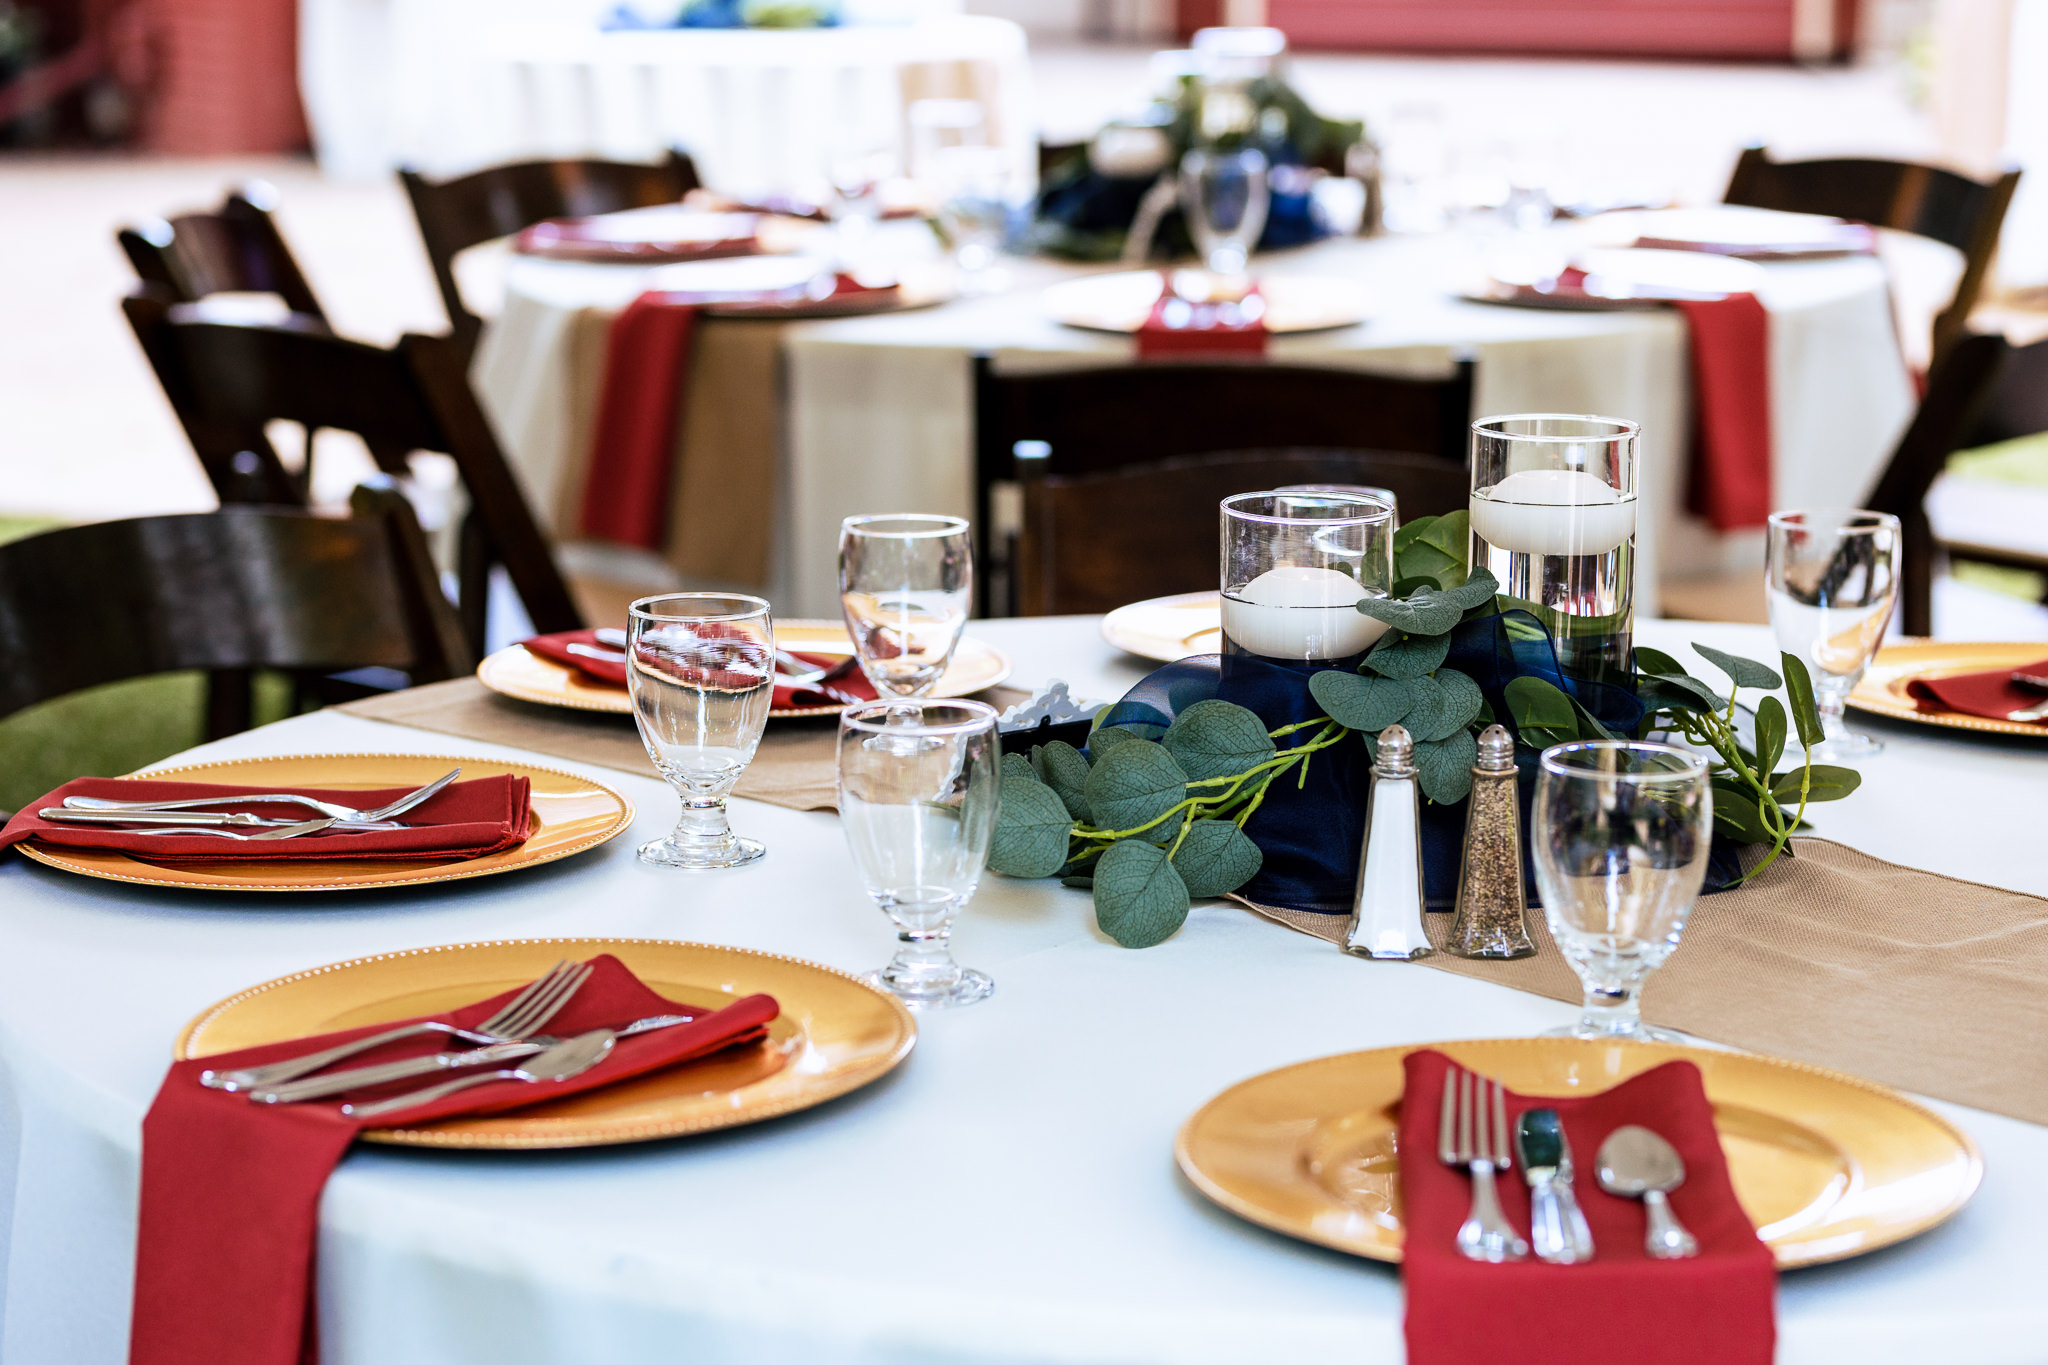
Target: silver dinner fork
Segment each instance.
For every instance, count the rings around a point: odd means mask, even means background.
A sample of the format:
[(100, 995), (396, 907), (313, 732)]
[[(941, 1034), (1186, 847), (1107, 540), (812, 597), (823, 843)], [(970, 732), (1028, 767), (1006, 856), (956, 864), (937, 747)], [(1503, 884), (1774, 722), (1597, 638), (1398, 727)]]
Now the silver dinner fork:
[(1455, 1066), (1447, 1071), (1440, 1113), (1439, 1158), (1444, 1164), (1469, 1170), (1474, 1192), (1470, 1211), (1455, 1238), (1460, 1252), (1468, 1258), (1493, 1263), (1524, 1260), (1529, 1252), (1528, 1243), (1513, 1230), (1499, 1204), (1495, 1176), (1510, 1169), (1512, 1156), (1503, 1089), (1500, 1083)]
[(525, 988), (495, 1014), (471, 1030), (432, 1020), (406, 1025), (300, 1057), (256, 1067), (220, 1072), (208, 1069), (199, 1077), (205, 1086), (231, 1091), (269, 1088), (390, 1042), (429, 1033), (442, 1033), (466, 1041), (486, 1045), (522, 1041), (538, 1033), (565, 1006), (595, 970), (590, 964), (563, 961)]
[(361, 823), (387, 820), (412, 809), (437, 794), (460, 776), (462, 769), (458, 767), (445, 775), (383, 806), (366, 811), (323, 800), (295, 794), (229, 794), (213, 797), (189, 798), (160, 801), (125, 801), (77, 796), (65, 798), (64, 807), (81, 810), (100, 810), (171, 811), (227, 804), (295, 804), (317, 811), (333, 820)]

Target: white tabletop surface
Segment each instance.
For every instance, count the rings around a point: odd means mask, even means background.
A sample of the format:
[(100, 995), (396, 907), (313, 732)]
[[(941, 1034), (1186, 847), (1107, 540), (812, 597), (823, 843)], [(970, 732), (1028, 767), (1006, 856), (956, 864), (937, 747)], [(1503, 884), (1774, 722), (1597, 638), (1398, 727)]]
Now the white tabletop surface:
[[(997, 980), (990, 1002), (924, 1020), (916, 1052), (892, 1078), (816, 1112), (714, 1136), (568, 1155), (356, 1151), (331, 1180), (322, 1210), (320, 1312), (327, 1365), (417, 1362), (825, 1362), (1399, 1360), (1401, 1295), (1395, 1271), (1263, 1233), (1210, 1206), (1175, 1173), (1171, 1144), (1181, 1120), (1221, 1088), (1259, 1071), (1326, 1053), (1423, 1040), (1526, 1034), (1567, 1020), (1569, 1006), (1418, 966), (1364, 961), (1214, 902), (1162, 947), (1127, 952), (1095, 932), (1086, 893), (991, 877), (959, 924), (958, 955)], [(529, 873), (392, 894), (281, 899), (174, 893), (70, 877), (13, 855), (0, 860), (0, 1167), (8, 1236), (1, 1355), (11, 1365), (114, 1363), (124, 1358), (140, 1124), (180, 1025), (214, 1000), (273, 975), (365, 953), (471, 939), (536, 935), (662, 936), (744, 945), (859, 970), (884, 960), (893, 939), (852, 878), (835, 816), (735, 802), (735, 825), (768, 844), (769, 858), (743, 871), (693, 876), (638, 864), (632, 850), (672, 818), (674, 798), (657, 782), (592, 768), (640, 805), (635, 828), (606, 847)], [(2039, 1362), (2048, 1333), (2040, 1228), (2048, 1225), (2048, 1130), (1939, 1103), (1983, 1147), (1988, 1175), (1978, 1199), (1950, 1224), (1903, 1246), (1780, 1281), (1780, 1362)], [(2048, 748), (1891, 727), (1858, 795), (1816, 815), (1817, 832), (1892, 860), (2047, 894), (2048, 861), (2018, 836), (2037, 808)], [(1021, 683), (1062, 675), (1082, 694), (1116, 695), (1145, 672), (1079, 619), (976, 623), (973, 632), (1013, 654)], [(207, 746), (205, 755), (393, 751), (516, 755), (516, 751), (322, 713)], [(1761, 628), (1643, 624), (1641, 639), (1676, 653), (1693, 638), (1770, 657)]]

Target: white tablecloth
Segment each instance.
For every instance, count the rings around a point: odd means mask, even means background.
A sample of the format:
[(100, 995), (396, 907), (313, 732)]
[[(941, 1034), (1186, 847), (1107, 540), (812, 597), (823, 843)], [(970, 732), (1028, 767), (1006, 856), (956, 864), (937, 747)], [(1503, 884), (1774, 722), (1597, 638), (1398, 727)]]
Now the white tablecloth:
[[(990, 1002), (923, 1020), (917, 1050), (893, 1078), (817, 1111), (749, 1129), (644, 1146), (554, 1154), (355, 1151), (331, 1180), (321, 1211), (319, 1305), (325, 1365), (580, 1365), (1114, 1362), (1133, 1365), (1400, 1359), (1400, 1286), (1394, 1271), (1270, 1235), (1213, 1208), (1177, 1176), (1170, 1151), (1179, 1123), (1218, 1090), (1259, 1071), (1330, 1052), (1436, 1039), (1526, 1034), (1568, 1020), (1568, 1006), (1415, 965), (1358, 960), (1224, 904), (1202, 905), (1167, 945), (1127, 952), (1096, 934), (1085, 892), (991, 878), (960, 922), (958, 955), (996, 978)], [(854, 880), (835, 816), (735, 802), (734, 823), (771, 850), (755, 867), (697, 876), (639, 865), (632, 849), (672, 819), (675, 799), (658, 783), (593, 769), (640, 805), (635, 828), (602, 849), (528, 873), (381, 895), (294, 900), (183, 894), (74, 878), (7, 854), (0, 862), (0, 1221), (6, 1230), (3, 1355), (9, 1365), (116, 1365), (125, 1358), (140, 1124), (181, 1024), (214, 1001), (263, 978), (367, 953), (472, 939), (534, 935), (662, 936), (743, 945), (861, 970), (885, 959), (894, 939)], [(2048, 1129), (1939, 1103), (1984, 1149), (1987, 1181), (1974, 1203), (1945, 1227), (1884, 1253), (1786, 1275), (1780, 1286), (1780, 1365), (1980, 1365), (2041, 1361), (2048, 1330), (2039, 1229), (2048, 1225)], [(2048, 864), (2028, 841), (2045, 759), (2035, 746), (1895, 729), (1859, 794), (1816, 815), (1819, 832), (1892, 860), (2045, 894)], [(1078, 618), (976, 624), (976, 633), (1011, 652), (1023, 682), (1061, 674), (1083, 694), (1116, 694), (1143, 673)], [(392, 725), (318, 713), (207, 747), (206, 755), (383, 751), (512, 754)], [(1644, 624), (1642, 640), (1676, 653), (1695, 638), (1752, 655), (1769, 649), (1760, 628)]]
[[(855, 513), (903, 509), (970, 515), (973, 502), (972, 358), (989, 354), (999, 370), (1123, 363), (1133, 354), (1130, 339), (1064, 327), (1045, 315), (1035, 286), (1080, 272), (1037, 260), (1014, 263), (1019, 289), (923, 311), (794, 324), (785, 335), (787, 426), (776, 572), (768, 593), (786, 615), (836, 616), (836, 543), (840, 520)], [(1337, 240), (1261, 259), (1267, 272), (1344, 275), (1367, 282), (1378, 303), (1374, 316), (1360, 326), (1274, 339), (1275, 361), (1439, 374), (1460, 354), (1477, 359), (1476, 415), (1535, 411), (1600, 413), (1643, 423), (1637, 608), (1654, 612), (1660, 573), (1716, 573), (1747, 557), (1761, 566), (1760, 535), (1722, 539), (1681, 511), (1690, 420), (1688, 350), (1683, 322), (1672, 311), (1558, 312), (1469, 303), (1456, 297), (1476, 265), (1468, 246), (1450, 237)], [(1775, 506), (1853, 505), (1866, 493), (1912, 413), (1912, 388), (1893, 335), (1883, 267), (1872, 257), (1768, 266), (1760, 296), (1770, 312)], [(572, 400), (567, 325), (578, 308), (618, 309), (642, 287), (638, 269), (515, 259), (507, 272), (504, 311), (485, 338), (472, 376), (510, 454), (546, 515), (572, 442), (588, 439), (568, 414), (593, 409)]]
[(1019, 169), (1035, 180), (1036, 150), (1025, 34), (1017, 24), (997, 18), (940, 14), (915, 23), (858, 25), (816, 30), (684, 30), (599, 32), (596, 19), (610, 4), (578, 0), (301, 0), (300, 82), (319, 160), (329, 174), (369, 179), (406, 164), (442, 177), (505, 161), (547, 156), (591, 156), (651, 161), (673, 145), (693, 154), (708, 186), (731, 194), (821, 193), (833, 157), (902, 149), (907, 102), (926, 97), (970, 98), (982, 103), (993, 136), (1013, 152)]

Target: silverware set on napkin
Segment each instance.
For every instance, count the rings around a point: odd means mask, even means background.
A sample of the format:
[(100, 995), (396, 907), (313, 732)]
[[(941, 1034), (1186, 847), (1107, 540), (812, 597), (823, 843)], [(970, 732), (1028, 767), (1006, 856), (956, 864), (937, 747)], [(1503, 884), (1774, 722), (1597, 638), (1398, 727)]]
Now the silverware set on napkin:
[[(827, 680), (848, 667), (818, 668), (778, 647), (775, 651), (775, 682), (780, 686), (813, 690), (842, 705), (857, 705), (867, 700), (833, 686)], [(627, 632), (616, 628), (599, 628), (593, 632), (598, 645), (572, 643), (565, 646), (569, 653), (603, 662), (623, 664), (627, 661)]]
[[(1472, 1208), (1457, 1234), (1457, 1248), (1468, 1259), (1497, 1263), (1525, 1260), (1531, 1250), (1544, 1262), (1567, 1265), (1589, 1262), (1595, 1254), (1591, 1230), (1576, 1197), (1572, 1151), (1556, 1109), (1528, 1109), (1517, 1119), (1511, 1144), (1502, 1084), (1455, 1066), (1446, 1073), (1439, 1123), (1439, 1158), (1445, 1165), (1469, 1171), (1473, 1186)], [(1679, 1222), (1666, 1197), (1685, 1181), (1684, 1163), (1669, 1141), (1646, 1127), (1631, 1124), (1617, 1129), (1601, 1144), (1594, 1171), (1600, 1188), (1613, 1196), (1643, 1200), (1647, 1215), (1646, 1250), (1653, 1259), (1677, 1259), (1698, 1255), (1698, 1242)], [(1499, 1202), (1495, 1177), (1510, 1171), (1518, 1160), (1531, 1193), (1531, 1238), (1525, 1241), (1509, 1222)]]
[[(121, 801), (80, 796), (67, 797), (62, 806), (42, 808), (37, 816), (53, 823), (114, 826), (133, 833), (205, 835), (247, 841), (283, 840), (326, 831), (345, 833), (410, 828), (394, 819), (432, 798), (460, 776), (460, 767), (384, 806), (363, 810), (307, 796), (283, 793), (238, 794), (159, 801)], [(295, 805), (318, 813), (319, 818), (304, 820), (270, 818), (246, 812), (208, 811), (206, 806), (231, 805)]]
[[(595, 1029), (564, 1039), (540, 1032), (568, 1004), (593, 973), (591, 964), (563, 961), (531, 983), (474, 1029), (431, 1020), (405, 1025), (302, 1056), (251, 1068), (201, 1072), (201, 1083), (211, 1088), (243, 1093), (253, 1102), (271, 1104), (303, 1102), (412, 1077), (461, 1072), (453, 1079), (367, 1104), (343, 1104), (341, 1113), (368, 1119), (428, 1102), (471, 1086), (497, 1080), (562, 1080), (589, 1070), (608, 1057), (617, 1039), (689, 1022), (694, 1016), (667, 1014), (645, 1017), (621, 1029)], [(329, 1072), (329, 1066), (386, 1044), (431, 1033), (479, 1046), (467, 1051), (447, 1050), (406, 1060)]]

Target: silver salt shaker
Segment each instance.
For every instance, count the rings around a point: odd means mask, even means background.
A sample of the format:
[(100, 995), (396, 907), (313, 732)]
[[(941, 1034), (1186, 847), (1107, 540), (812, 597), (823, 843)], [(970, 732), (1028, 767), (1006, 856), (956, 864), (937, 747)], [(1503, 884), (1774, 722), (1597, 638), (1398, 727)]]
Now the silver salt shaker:
[(1354, 908), (1342, 946), (1351, 953), (1382, 959), (1414, 959), (1433, 952), (1424, 929), (1424, 895), (1419, 823), (1419, 796), (1412, 738), (1402, 725), (1393, 725), (1380, 732), (1367, 802), (1366, 827)]
[(1492, 725), (1480, 735), (1473, 774), (1456, 903), (1456, 918), (1444, 945), (1447, 953), (1468, 958), (1510, 959), (1531, 956), (1537, 951), (1527, 932), (1525, 891), (1523, 883), (1514, 741), (1504, 726)]

